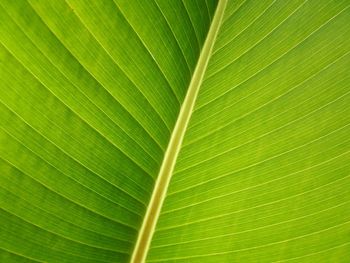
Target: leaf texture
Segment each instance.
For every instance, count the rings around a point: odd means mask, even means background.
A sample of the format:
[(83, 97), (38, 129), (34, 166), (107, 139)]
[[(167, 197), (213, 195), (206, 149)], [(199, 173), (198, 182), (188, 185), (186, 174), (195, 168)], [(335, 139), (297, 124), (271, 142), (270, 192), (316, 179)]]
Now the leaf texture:
[[(188, 106), (187, 98), (204, 56), (203, 78), (198, 83), (198, 93), (181, 132), (185, 135), (174, 145), (181, 150), (174, 157), (175, 169), (169, 171), (169, 184), (162, 188), (165, 198), (152, 222), (156, 225), (149, 235), (150, 248), (144, 247), (148, 262), (350, 262), (350, 256), (350, 42), (350, 3), (346, 0), (227, 0), (216, 37), (210, 38), (222, 0), (163, 0), (141, 1), (113, 0), (90, 1), (84, 0), (47, 1), (41, 0), (1, 0), (0, 8), (0, 262), (129, 262), (151, 206), (152, 197), (159, 187), (156, 183), (159, 178), (183, 109)], [(212, 52), (205, 53), (209, 41), (213, 46)]]
[(350, 99), (349, 89), (350, 35), (350, 10), (348, 1), (229, 1), (223, 21), (177, 162), (151, 246), (148, 262), (348, 262), (350, 258), (350, 228), (349, 127)]
[(0, 1), (1, 79), (0, 97), (1, 101), (0, 161), (1, 243), (0, 262), (8, 262), (20, 260), (54, 262), (126, 262), (130, 256), (172, 130), (209, 26), (215, 5), (208, 5), (208, 9), (198, 8), (199, 1), (155, 1), (139, 2), (105, 1)]

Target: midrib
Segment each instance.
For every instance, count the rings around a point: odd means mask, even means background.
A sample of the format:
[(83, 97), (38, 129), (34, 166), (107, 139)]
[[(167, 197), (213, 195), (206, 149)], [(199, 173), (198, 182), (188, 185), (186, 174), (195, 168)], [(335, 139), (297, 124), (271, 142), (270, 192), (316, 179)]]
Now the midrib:
[(209, 60), (223, 16), (225, 9), (228, 0), (219, 0), (212, 23), (199, 58), (186, 95), (168, 145), (155, 185), (141, 228), (139, 232), (136, 244), (131, 259), (131, 263), (141, 263), (145, 261), (160, 213), (167, 191), (176, 162), (189, 121), (191, 117), (196, 100)]

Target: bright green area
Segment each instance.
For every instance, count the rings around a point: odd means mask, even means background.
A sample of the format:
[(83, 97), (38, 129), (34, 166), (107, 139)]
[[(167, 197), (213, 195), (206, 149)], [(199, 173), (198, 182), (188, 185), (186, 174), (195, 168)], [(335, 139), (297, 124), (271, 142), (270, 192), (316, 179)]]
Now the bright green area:
[[(108, 0), (89, 1), (85, 0), (0, 0), (0, 262), (128, 262), (134, 246), (169, 140), (212, 20), (216, 5), (216, 0), (152, 0), (148, 1)], [(346, 0), (229, 0), (214, 48), (185, 137), (146, 262), (232, 262), (245, 263), (265, 262), (350, 263), (350, 2)]]
[(343, 263), (350, 262), (350, 47), (350, 14), (349, 1), (276, 1), (229, 1), (226, 13), (184, 141), (152, 243), (148, 261), (153, 262), (294, 262)]

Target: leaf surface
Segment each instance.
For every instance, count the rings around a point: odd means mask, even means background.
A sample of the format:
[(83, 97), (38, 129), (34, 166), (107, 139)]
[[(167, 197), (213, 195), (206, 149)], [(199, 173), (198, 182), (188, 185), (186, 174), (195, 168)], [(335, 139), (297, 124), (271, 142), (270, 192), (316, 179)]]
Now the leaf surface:
[[(349, 2), (345, 0), (274, 0), (138, 1), (116, 0), (16, 1), (2, 0), (0, 7), (0, 262), (142, 262), (146, 256), (148, 262), (350, 262), (350, 137), (350, 73), (350, 15)], [(148, 232), (143, 230), (147, 224), (151, 225)], [(143, 237), (146, 245), (138, 245)]]

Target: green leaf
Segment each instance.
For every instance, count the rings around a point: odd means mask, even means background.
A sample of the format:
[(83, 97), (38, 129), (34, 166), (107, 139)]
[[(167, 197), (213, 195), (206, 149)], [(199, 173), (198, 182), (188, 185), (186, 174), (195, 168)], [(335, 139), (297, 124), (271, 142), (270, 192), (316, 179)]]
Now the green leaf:
[(350, 262), (350, 3), (346, 0), (218, 0), (163, 0), (141, 1), (113, 0), (87, 1), (1, 0), (0, 6), (0, 262), (306, 262)]

